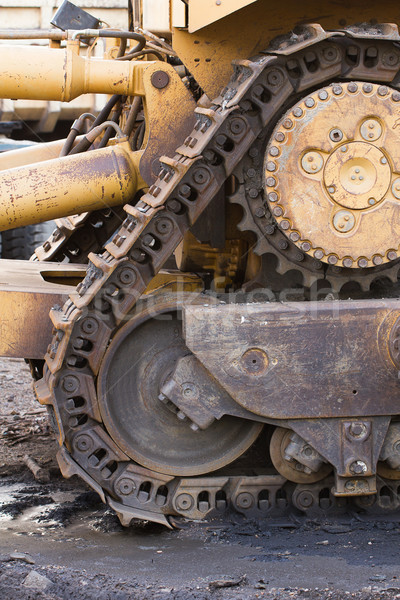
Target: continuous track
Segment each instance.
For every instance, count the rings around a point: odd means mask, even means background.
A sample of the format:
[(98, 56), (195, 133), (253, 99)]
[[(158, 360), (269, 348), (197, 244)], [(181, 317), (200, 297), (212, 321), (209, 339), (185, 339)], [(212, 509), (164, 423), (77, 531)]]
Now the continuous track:
[[(253, 462), (239, 461), (229, 470), (205, 476), (184, 478), (161, 474), (135, 463), (110, 436), (102, 422), (101, 407), (96, 393), (98, 376), (108, 344), (132, 315), (142, 319), (149, 311), (148, 300), (141, 297), (146, 288), (190, 228), (240, 162), (271, 129), (289, 102), (333, 81), (376, 81), (396, 87), (400, 52), (387, 31), (326, 33), (312, 28), (306, 35), (283, 49), (268, 51), (255, 59), (235, 62), (233, 78), (210, 108), (197, 108), (193, 132), (178, 149), (174, 158), (162, 157), (160, 174), (156, 182), (135, 206), (126, 205), (124, 218), (101, 254), (90, 254), (87, 275), (62, 309), (53, 309), (51, 315), (55, 333), (47, 352), (44, 376), (35, 386), (39, 401), (48, 405), (54, 416), (61, 448), (58, 457), (62, 471), (67, 476), (78, 474), (116, 511), (124, 525), (137, 517), (170, 525), (170, 517), (180, 515), (191, 518), (204, 517), (212, 511), (233, 507), (244, 513), (250, 512), (264, 515), (293, 506), (304, 511), (315, 509), (327, 510), (339, 505), (330, 494), (331, 480), (308, 485), (293, 485), (269, 468), (256, 469)], [(70, 220), (37, 254), (46, 259), (59, 257), (65, 240), (72, 244), (80, 239), (87, 226), (85, 220)], [(397, 508), (398, 482), (381, 480), (378, 498), (360, 499), (360, 507), (375, 504), (385, 507)], [(252, 190), (255, 186), (243, 186), (248, 201), (262, 205), (262, 189), (256, 185), (257, 196)], [(274, 224), (267, 212), (260, 213), (260, 237)], [(253, 151), (250, 155), (258, 172), (262, 170), (262, 158)], [(254, 229), (247, 218), (241, 227)], [(158, 309), (163, 311), (161, 298)]]

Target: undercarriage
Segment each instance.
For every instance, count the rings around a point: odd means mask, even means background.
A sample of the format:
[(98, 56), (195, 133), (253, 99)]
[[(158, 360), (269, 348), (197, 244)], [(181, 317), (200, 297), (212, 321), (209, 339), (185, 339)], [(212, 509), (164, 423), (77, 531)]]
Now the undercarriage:
[[(233, 61), (233, 75), (213, 101), (205, 94), (196, 100), (169, 63), (156, 60), (146, 68), (139, 64), (144, 90), (119, 90), (120, 111), (111, 127), (107, 114), (103, 130), (118, 129), (110, 144), (88, 150), (96, 139), (93, 130), (45, 150), (55, 154), (32, 163), (28, 152), (0, 158), (0, 222), (2, 230), (55, 217), (57, 228), (28, 264), (2, 260), (0, 296), (4, 310), (0, 353), (29, 359), (39, 402), (47, 406), (59, 439), (58, 463), (64, 476), (78, 475), (89, 484), (128, 526), (136, 517), (172, 526), (178, 518), (199, 519), (230, 509), (262, 517), (293, 507), (303, 512), (336, 510), (352, 504), (361, 510), (398, 508), (400, 484), (400, 310), (399, 287), (400, 143), (399, 33), (396, 25), (367, 25), (328, 30), (313, 24), (274, 40), (255, 56)], [(165, 101), (170, 111), (182, 92), (184, 117), (166, 133), (167, 116), (152, 112)], [(144, 121), (137, 121), (140, 96), (146, 104)], [(0, 93), (16, 93), (8, 79)]]

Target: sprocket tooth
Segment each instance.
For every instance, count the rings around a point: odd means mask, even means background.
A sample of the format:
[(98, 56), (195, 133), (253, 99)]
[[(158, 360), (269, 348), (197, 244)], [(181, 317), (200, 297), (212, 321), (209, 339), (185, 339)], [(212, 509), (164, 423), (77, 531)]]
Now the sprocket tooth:
[(341, 279), (337, 278), (332, 278), (327, 277), (327, 281), (331, 288), (331, 292), (336, 295), (339, 295), (342, 289), (346, 282)]
[(288, 261), (287, 261), (282, 257), (277, 256), (277, 261), (275, 269), (278, 274), (283, 275), (291, 269), (289, 268), (293, 268), (291, 264), (289, 267)]
[(257, 235), (258, 232), (253, 222), (249, 219), (248, 215), (245, 215), (242, 220), (241, 220), (237, 226), (240, 231), (251, 231), (255, 233)]
[[(264, 236), (262, 237), (258, 237), (257, 243), (256, 244), (253, 248), (253, 252), (258, 255), (260, 256), (269, 251), (270, 245), (265, 237)], [(257, 233), (253, 228), (252, 230), (256, 233)]]
[(391, 283), (395, 284), (398, 282), (400, 271), (400, 264), (397, 268), (395, 267), (391, 269), (388, 269), (387, 272), (383, 272), (380, 274), (374, 274), (374, 276), (371, 282), (371, 283), (376, 280), (381, 278), (385, 278), (390, 279)]
[(400, 270), (398, 268), (397, 272), (396, 270), (393, 270), (389, 271), (387, 276), (390, 281), (395, 284), (398, 280), (399, 278), (399, 274)]
[(311, 286), (315, 283), (318, 278), (316, 274), (312, 272), (307, 272), (303, 271), (303, 285), (307, 288), (311, 288)]
[(362, 291), (364, 292), (368, 292), (370, 289), (373, 279), (371, 276), (367, 277), (363, 278), (365, 277), (360, 278), (359, 283)]
[(238, 190), (237, 191), (232, 194), (233, 195), (228, 196), (228, 199), (231, 204), (237, 204), (242, 206), (243, 210), (243, 212), (249, 212), (247, 206), (244, 206), (242, 199), (243, 198), (243, 194)]

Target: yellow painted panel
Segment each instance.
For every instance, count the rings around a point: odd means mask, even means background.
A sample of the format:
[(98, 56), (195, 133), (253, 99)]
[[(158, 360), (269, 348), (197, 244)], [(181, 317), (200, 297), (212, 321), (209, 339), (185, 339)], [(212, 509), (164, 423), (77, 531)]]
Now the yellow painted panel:
[(225, 17), (230, 14), (255, 2), (257, 0), (189, 0), (189, 32), (192, 33)]

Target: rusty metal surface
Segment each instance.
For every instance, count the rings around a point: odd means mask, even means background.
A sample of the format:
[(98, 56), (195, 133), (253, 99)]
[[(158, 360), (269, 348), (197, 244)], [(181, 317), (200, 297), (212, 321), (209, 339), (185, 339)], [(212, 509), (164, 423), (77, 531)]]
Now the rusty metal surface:
[(85, 268), (78, 265), (62, 265), (58, 264), (20, 261), (2, 259), (0, 263), (0, 298), (1, 314), (0, 337), (0, 355), (10, 357), (42, 359), (46, 353), (48, 345), (51, 339), (52, 325), (48, 315), (52, 307), (63, 304), (67, 298), (70, 291), (85, 274)]
[[(387, 415), (400, 413), (397, 369), (389, 357), (387, 328), (400, 313), (400, 301), (387, 299), (358, 301), (254, 304), (237, 304), (213, 306), (184, 306), (184, 334), (187, 345), (206, 368), (239, 404), (248, 410), (262, 416), (275, 419), (335, 417), (371, 415)], [(262, 359), (263, 368), (248, 371), (246, 356), (250, 350), (265, 354), (267, 358)], [(252, 362), (258, 365), (258, 359), (253, 357)]]
[[(315, 471), (308, 470), (308, 472), (305, 471), (302, 464), (297, 460), (288, 457), (286, 453), (292, 437), (295, 435), (292, 429), (277, 427), (273, 432), (270, 443), (270, 456), (273, 464), (279, 473), (290, 481), (298, 483), (315, 483), (327, 477), (332, 472), (332, 466), (328, 463), (321, 463)], [(314, 449), (310, 444), (305, 447), (310, 453), (315, 453)]]
[[(221, 419), (226, 414), (251, 420), (253, 415), (236, 404), (226, 391), (213, 379), (193, 354), (188, 354), (179, 358), (174, 365), (174, 371), (162, 382), (159, 399), (173, 410), (177, 410), (181, 418), (195, 431), (199, 429), (206, 429), (217, 420)], [(260, 427), (257, 433), (260, 433), (262, 425)]]
[(368, 495), (376, 493), (377, 489), (376, 472), (377, 464), (385, 437), (389, 426), (390, 417), (364, 417), (360, 419), (319, 419), (292, 421), (288, 424), (308, 442), (335, 467), (335, 485), (334, 492), (335, 496)]
[[(159, 398), (161, 386), (179, 358), (183, 357), (188, 351), (180, 334), (181, 325), (175, 313), (167, 312), (177, 308), (173, 299), (170, 304), (162, 299), (158, 304), (149, 300), (149, 317), (146, 321), (141, 313), (122, 328), (112, 342), (106, 354), (99, 374), (98, 387), (99, 406), (105, 427), (112, 439), (126, 454), (144, 467), (168, 475), (199, 475), (225, 466), (243, 453), (256, 440), (263, 425), (249, 421), (226, 417), (216, 421), (202, 431), (193, 432), (187, 421), (181, 418), (182, 413), (170, 410)], [(153, 342), (156, 336), (157, 344)]]

